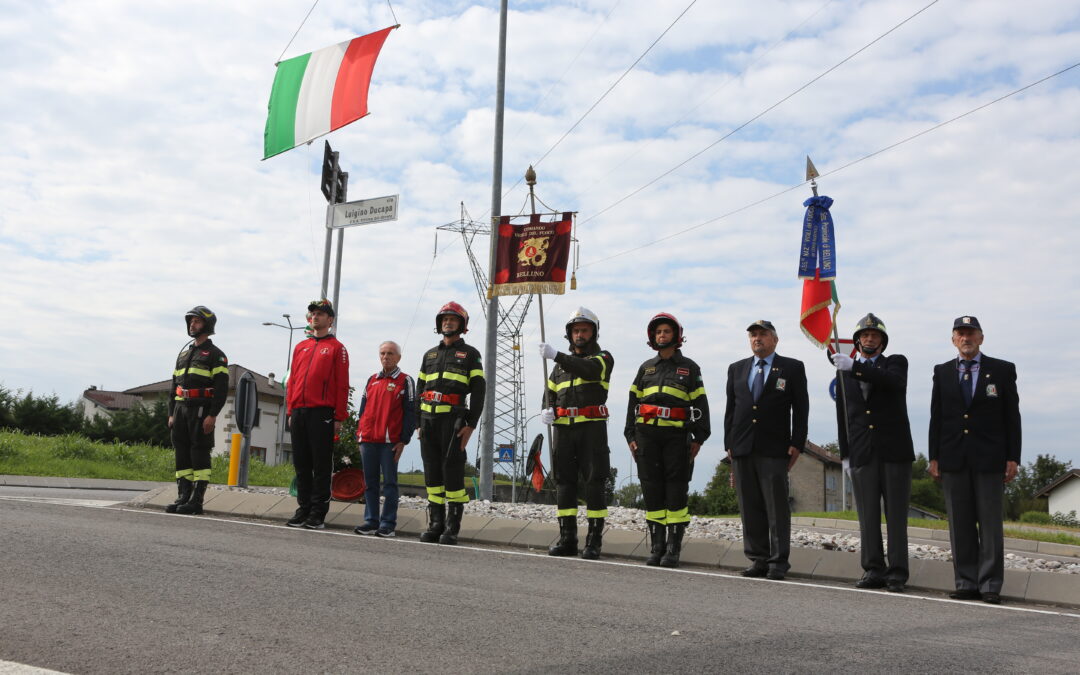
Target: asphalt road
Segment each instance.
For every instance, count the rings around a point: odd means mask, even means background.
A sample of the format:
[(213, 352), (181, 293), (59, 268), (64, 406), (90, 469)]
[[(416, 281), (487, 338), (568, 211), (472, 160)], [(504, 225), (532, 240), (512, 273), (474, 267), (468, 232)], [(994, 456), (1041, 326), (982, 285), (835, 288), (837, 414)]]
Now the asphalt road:
[(384, 540), (345, 534), (292, 530), (278, 525), (167, 515), (154, 511), (35, 502), (0, 495), (0, 659), (73, 673), (222, 672), (590, 672), (821, 672), (825, 670), (915, 672), (1078, 672), (1080, 615), (1006, 605), (1001, 607), (798, 582), (771, 582), (698, 571), (671, 571), (618, 563), (599, 563), (477, 548), (424, 545), (405, 539)]

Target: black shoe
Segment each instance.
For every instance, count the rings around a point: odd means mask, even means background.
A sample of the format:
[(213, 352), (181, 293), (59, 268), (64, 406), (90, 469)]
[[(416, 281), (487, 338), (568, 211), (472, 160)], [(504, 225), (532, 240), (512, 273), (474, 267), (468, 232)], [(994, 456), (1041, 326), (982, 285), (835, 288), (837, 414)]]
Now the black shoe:
[(886, 585), (886, 591), (893, 593), (902, 593), (906, 591), (906, 587), (904, 582), (894, 581), (888, 581)]
[(980, 592), (976, 590), (964, 589), (960, 589), (949, 594), (949, 598), (957, 600), (976, 600), (981, 599), (982, 596)]
[(878, 589), (885, 588), (887, 584), (885, 579), (877, 575), (868, 572), (854, 584), (856, 588), (865, 589)]
[(667, 526), (667, 543), (665, 552), (660, 562), (660, 567), (671, 568), (678, 568), (680, 559), (682, 542), (687, 524), (684, 522)]
[(195, 481), (191, 495), (186, 503), (180, 504), (176, 507), (176, 513), (188, 515), (201, 515), (203, 511), (204, 497), (209, 481), (201, 480)]
[(427, 509), (428, 517), (428, 528), (425, 532), (421, 533), (420, 541), (426, 543), (437, 543), (445, 528), (445, 524), (446, 508), (445, 504), (435, 504), (429, 502)]
[(767, 568), (756, 565), (751, 565), (740, 572), (741, 576), (751, 578), (758, 578), (766, 576), (767, 572)]
[(293, 517), (286, 522), (286, 526), (297, 528), (302, 527), (308, 518), (310, 512), (306, 509), (301, 507), (296, 510)]
[(378, 525), (370, 523), (365, 523), (355, 528), (354, 529), (354, 533), (362, 535), (371, 535), (375, 534), (379, 530)]
[(311, 514), (303, 524), (304, 529), (321, 530), (325, 528), (324, 516)]
[(388, 538), (395, 537), (396, 535), (395, 530), (389, 528), (381, 527), (374, 533), (379, 537)]
[(991, 592), (986, 593), (982, 594), (982, 600), (987, 603), (997, 605), (1001, 604), (1001, 598), (999, 593)]
[(177, 478), (178, 494), (177, 499), (172, 503), (166, 506), (165, 511), (168, 513), (176, 513), (177, 509), (180, 505), (185, 504), (190, 498), (193, 491), (193, 482), (187, 478)]
[(605, 518), (588, 518), (588, 532), (585, 546), (581, 554), (581, 559), (594, 560), (599, 559), (602, 546), (602, 538), (605, 522)]
[(458, 542), (458, 538), (464, 507), (464, 503), (460, 502), (452, 502), (447, 505), (447, 516), (444, 530), (438, 541), (444, 545), (456, 545)]
[(666, 550), (666, 525), (651, 521), (647, 521), (648, 532), (651, 544), (649, 557), (646, 560), (646, 565), (651, 566), (659, 566), (662, 558)]
[(578, 554), (577, 521), (576, 516), (559, 516), (558, 520), (560, 532), (559, 540), (553, 546), (549, 547), (548, 556), (565, 557), (575, 556)]
[(770, 580), (779, 581), (784, 580), (786, 576), (786, 572), (782, 571), (778, 569), (770, 569), (766, 574), (766, 578)]

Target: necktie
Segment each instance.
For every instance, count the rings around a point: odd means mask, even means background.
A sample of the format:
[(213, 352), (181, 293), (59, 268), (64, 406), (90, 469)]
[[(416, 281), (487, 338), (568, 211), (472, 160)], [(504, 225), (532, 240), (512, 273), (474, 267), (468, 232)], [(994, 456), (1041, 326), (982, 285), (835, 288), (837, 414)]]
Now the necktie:
[(970, 407), (973, 396), (972, 369), (975, 362), (972, 360), (962, 360), (964, 368), (963, 375), (961, 382), (961, 387), (966, 407)]
[[(868, 399), (869, 394), (871, 386), (869, 382), (864, 381), (860, 381), (859, 383), (864, 399)], [(864, 363), (870, 367), (874, 367), (874, 362), (868, 359)]]
[(764, 368), (767, 363), (763, 360), (759, 360), (756, 365), (757, 370), (752, 385), (752, 392), (753, 400), (756, 404), (764, 390)]

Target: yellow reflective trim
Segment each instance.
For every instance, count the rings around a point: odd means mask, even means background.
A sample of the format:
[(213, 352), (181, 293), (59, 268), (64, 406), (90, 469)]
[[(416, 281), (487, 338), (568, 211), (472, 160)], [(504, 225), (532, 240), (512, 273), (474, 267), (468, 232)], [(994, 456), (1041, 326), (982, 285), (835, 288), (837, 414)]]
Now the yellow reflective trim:
[(659, 510), (657, 511), (647, 511), (646, 515), (646, 519), (660, 524), (666, 524), (667, 510)]
[(571, 516), (576, 517), (579, 510), (575, 507), (573, 508), (557, 509), (557, 517), (569, 517)]
[(703, 386), (691, 391), (689, 395), (690, 400), (694, 400), (701, 396), (705, 396), (705, 390)]
[(652, 386), (646, 388), (640, 392), (639, 398), (649, 396), (649, 395), (659, 393), (661, 387), (657, 386)]
[(460, 382), (464, 384), (468, 384), (468, 380), (466, 376), (455, 373), (447, 372), (443, 372), (439, 375), (444, 379)]
[(637, 417), (634, 423), (641, 424), (649, 424), (662, 427), (684, 427), (684, 421), (680, 420), (674, 420), (658, 418), (652, 418), (646, 421), (644, 417)]
[(435, 487), (426, 487), (426, 491), (429, 496), (434, 495), (439, 495), (443, 494), (445, 490), (444, 486), (437, 486)]
[(690, 517), (688, 514), (688, 508), (681, 508), (683, 509), (673, 511), (669, 510), (667, 513), (667, 524), (676, 524), (690, 521)]
[(461, 489), (459, 490), (445, 492), (447, 502), (466, 503), (470, 501), (470, 499), (465, 489)]
[(418, 379), (422, 381), (426, 381), (430, 379), (435, 379), (438, 377), (438, 373), (432, 373), (428, 374), (421, 371), (417, 376)]
[(193, 469), (185, 469), (183, 470), (178, 470), (175, 472), (175, 476), (177, 479), (182, 478), (190, 478), (193, 474)]
[(420, 406), (421, 411), (436, 414), (451, 412), (453, 406), (447, 405), (437, 405), (433, 406), (423, 401)]
[(607, 373), (607, 363), (602, 355), (594, 355), (592, 358), (598, 359), (600, 361), (602, 368), (600, 378), (602, 380), (606, 379), (605, 377)]
[(173, 375), (176, 376), (180, 376), (184, 374), (185, 370), (183, 369), (178, 369), (174, 371)]
[(605, 381), (599, 380), (585, 380), (578, 378), (572, 379), (572, 384), (575, 386), (579, 386), (587, 384), (600, 384), (605, 390), (609, 390), (609, 383)]
[(211, 469), (204, 469), (200, 470), (194, 470), (192, 473), (192, 480), (197, 481), (209, 481), (211, 474)]
[(440, 505), (445, 503), (445, 499), (443, 495), (444, 491), (444, 486), (438, 486), (436, 487), (426, 487), (427, 494), (429, 502)]
[(556, 418), (554, 424), (566, 425), (587, 422), (602, 422), (606, 421), (606, 418), (592, 418), (585, 416), (577, 416), (575, 417), (562, 417)]
[(187, 373), (190, 374), (203, 376), (208, 378), (212, 377), (210, 370), (195, 367), (187, 368)]
[(175, 395), (174, 400), (178, 401), (182, 401), (186, 399), (180, 396), (176, 396)]
[(586, 516), (589, 518), (607, 518), (609, 514), (607, 508), (599, 510), (587, 510)]
[(572, 382), (568, 380), (563, 382), (557, 383), (558, 384), (549, 381), (549, 388), (557, 392), (570, 387)]
[(222, 374), (228, 374), (228, 366), (218, 366), (211, 371), (213, 375)]
[(475, 377), (483, 377), (484, 373), (482, 369), (475, 369), (470, 371), (469, 376), (470, 380)]
[(548, 381), (547, 379), (547, 386), (549, 390), (555, 391), (556, 383), (549, 379)]
[(689, 395), (685, 392), (675, 388), (667, 386), (662, 386), (660, 392), (666, 394), (682, 400), (689, 400)]

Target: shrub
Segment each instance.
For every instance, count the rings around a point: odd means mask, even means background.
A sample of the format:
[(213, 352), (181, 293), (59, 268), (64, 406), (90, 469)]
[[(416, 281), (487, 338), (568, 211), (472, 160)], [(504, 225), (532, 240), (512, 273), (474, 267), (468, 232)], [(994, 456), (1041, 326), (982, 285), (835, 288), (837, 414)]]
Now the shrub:
[(9, 460), (14, 458), (20, 454), (18, 445), (12, 438), (4, 437), (0, 439), (0, 460)]
[(1048, 525), (1053, 522), (1050, 513), (1039, 511), (1026, 511), (1020, 515), (1020, 522), (1025, 523), (1041, 524)]
[(1050, 517), (1053, 524), (1062, 526), (1073, 527), (1080, 527), (1080, 519), (1078, 519), (1077, 512), (1075, 509), (1066, 514), (1061, 512), (1056, 512)]

